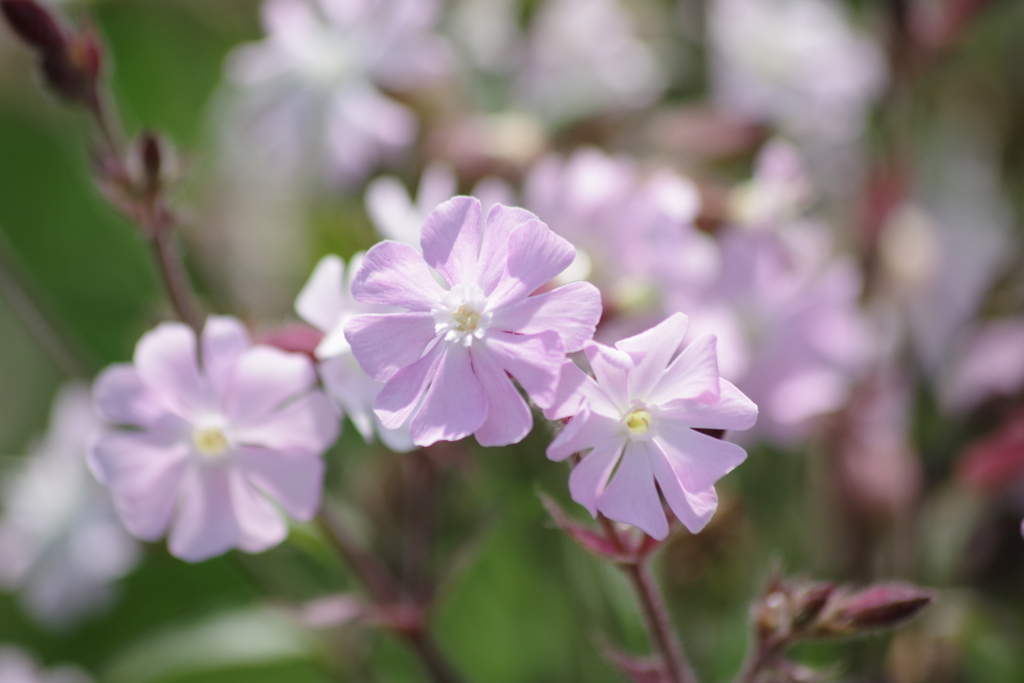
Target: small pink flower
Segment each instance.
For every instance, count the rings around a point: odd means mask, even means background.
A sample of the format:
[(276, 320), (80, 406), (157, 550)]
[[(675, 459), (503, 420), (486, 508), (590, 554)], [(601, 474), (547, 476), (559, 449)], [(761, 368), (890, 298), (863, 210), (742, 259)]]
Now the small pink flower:
[(307, 356), (252, 344), (240, 321), (229, 317), (210, 317), (202, 332), (202, 361), (198, 359), (196, 334), (181, 323), (164, 323), (140, 338), (132, 364), (117, 364), (106, 369), (97, 379), (93, 391), (97, 411), (106, 421), (129, 429), (107, 429), (97, 440), (90, 452), (90, 465), (98, 480), (108, 487), (121, 519), (132, 534), (150, 542), (163, 536), (169, 527), (170, 553), (193, 563), (225, 552), (235, 547), (247, 552), (261, 552), (283, 541), (288, 529), (271, 500), (299, 521), (311, 519), (319, 507), (324, 465), (320, 456), (336, 439), (339, 421), (334, 406), (316, 387), (316, 372)]
[(573, 470), (569, 481), (571, 496), (595, 516), (600, 512), (611, 519), (632, 524), (658, 540), (666, 538), (669, 528), (655, 481), (676, 517), (694, 534), (704, 528), (718, 506), (714, 483), (744, 461), (747, 453), (739, 446), (696, 432), (696, 428), (736, 430), (750, 428), (757, 418), (757, 407), (728, 381), (719, 378), (715, 336), (700, 336), (673, 359), (689, 324), (685, 315), (677, 313), (645, 332), (617, 342), (615, 349), (590, 341), (584, 348), (597, 380), (586, 375), (570, 361), (565, 362), (556, 400), (546, 413), (550, 419), (573, 417), (548, 447), (547, 454), (553, 460), (562, 460), (577, 452), (591, 450)]
[[(552, 402), (564, 353), (579, 350), (592, 335), (601, 311), (600, 295), (591, 284), (579, 282), (539, 294), (534, 294), (573, 261), (575, 249), (527, 211), (496, 204), (481, 227), (481, 203), (473, 197), (456, 197), (438, 207), (425, 221), (421, 239), (422, 255), (409, 245), (386, 240), (369, 250), (352, 284), (352, 296), (359, 302), (399, 306), (409, 312), (359, 316), (348, 323), (344, 331), (357, 361), (370, 376), (386, 383), (374, 405), (384, 427), (395, 429), (410, 421), (410, 434), (417, 445), (426, 446), (441, 440), (457, 440), (474, 433), (482, 445), (493, 446), (519, 442), (532, 428), (532, 414), (509, 377), (510, 374), (541, 408)], [(432, 274), (431, 267), (442, 277), (443, 285)]]

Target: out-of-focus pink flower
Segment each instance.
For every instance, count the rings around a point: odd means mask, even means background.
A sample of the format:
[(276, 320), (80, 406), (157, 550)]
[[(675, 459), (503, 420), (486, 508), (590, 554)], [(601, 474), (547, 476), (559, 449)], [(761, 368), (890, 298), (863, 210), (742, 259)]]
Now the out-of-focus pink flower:
[(117, 511), (128, 530), (143, 540), (157, 540), (169, 530), (169, 551), (192, 563), (235, 549), (259, 553), (283, 541), (288, 529), (271, 500), (296, 519), (309, 520), (319, 508), (324, 467), (321, 455), (337, 438), (339, 419), (334, 405), (316, 386), (316, 372), (309, 357), (251, 343), (242, 323), (231, 317), (209, 317), (202, 334), (201, 362), (195, 332), (182, 323), (164, 323), (143, 336), (137, 345), (133, 364), (116, 364), (106, 369), (96, 380), (93, 392), (97, 412), (109, 423), (127, 427), (105, 429), (91, 449), (89, 463), (96, 477), (110, 490)]
[(701, 531), (717, 508), (716, 481), (743, 462), (747, 454), (739, 446), (696, 432), (697, 428), (736, 430), (749, 429), (757, 419), (757, 406), (718, 373), (715, 336), (704, 334), (675, 356), (689, 325), (686, 316), (678, 312), (648, 331), (617, 342), (614, 349), (592, 342), (584, 347), (596, 380), (585, 374), (569, 360), (564, 365), (556, 402), (545, 412), (550, 419), (573, 417), (547, 448), (548, 457), (556, 461), (592, 448), (573, 470), (569, 481), (571, 496), (594, 516), (599, 512), (612, 519), (635, 525), (657, 540), (667, 537), (669, 526), (655, 485), (656, 481), (674, 514), (693, 533)]
[[(532, 422), (531, 412), (508, 376), (513, 377), (540, 407), (551, 404), (564, 354), (577, 350), (591, 337), (601, 312), (600, 295), (591, 284), (579, 282), (539, 294), (534, 294), (571, 263), (575, 249), (526, 210), (498, 205), (492, 208), (482, 226), (480, 201), (470, 197), (456, 197), (441, 205), (428, 218), (422, 230), (422, 255), (409, 245), (385, 240), (368, 252), (352, 283), (352, 296), (360, 302), (401, 307), (409, 312), (359, 316), (348, 323), (344, 331), (357, 361), (370, 376), (387, 384), (376, 399), (376, 412), (385, 427), (398, 428), (408, 423), (415, 444), (426, 446), (441, 440), (455, 441), (474, 433), (482, 445), (494, 446), (518, 442), (529, 432)], [(432, 268), (444, 284), (435, 279)]]
[(668, 279), (685, 282), (691, 288), (707, 285), (717, 274), (718, 250), (711, 239), (692, 227), (700, 207), (698, 191), (689, 180), (663, 169), (643, 174), (629, 158), (609, 156), (596, 148), (583, 148), (567, 159), (551, 156), (540, 161), (527, 176), (524, 190), (527, 206), (558, 233), (578, 247), (577, 261), (562, 278), (592, 278), (618, 308), (631, 308), (639, 301), (654, 297), (654, 283)]
[[(366, 209), (377, 230), (383, 237), (415, 246), (419, 244), (420, 230), (428, 215), (441, 204), (456, 194), (458, 189), (458, 179), (453, 168), (444, 162), (435, 161), (429, 164), (422, 173), (415, 201), (413, 201), (403, 183), (393, 176), (383, 176), (372, 181), (367, 188), (365, 198)], [(484, 215), (496, 204), (511, 204), (514, 200), (512, 188), (502, 180), (491, 176), (479, 181), (471, 194), (482, 201)]]
[(36, 660), (19, 648), (12, 645), (0, 645), (0, 680), (4, 683), (90, 683), (91, 679), (84, 670), (72, 665), (60, 665), (47, 670), (40, 667)]
[(756, 202), (736, 212), (733, 221), (719, 232), (721, 259), (719, 272), (711, 285), (700, 288), (679, 280), (666, 283), (666, 307), (690, 314), (692, 336), (713, 332), (717, 336), (721, 373), (757, 402), (761, 411), (757, 426), (742, 438), (766, 437), (788, 446), (803, 436), (816, 416), (837, 410), (845, 403), (853, 385), (871, 357), (872, 340), (867, 319), (860, 307), (861, 277), (853, 260), (835, 253), (827, 227), (800, 215), (799, 208), (807, 203), (806, 178), (793, 148), (771, 145), (762, 152), (754, 179), (740, 190), (739, 206), (753, 195), (773, 195), (774, 202)]
[(940, 386), (943, 402), (948, 409), (959, 411), (970, 409), (988, 398), (999, 396), (1011, 396), (1024, 389), (1024, 318), (987, 321), (979, 324), (968, 333), (964, 342), (955, 354), (947, 376)]
[(558, 124), (580, 117), (611, 111), (635, 109), (651, 103), (659, 97), (667, 85), (668, 77), (651, 47), (637, 37), (633, 18), (619, 0), (553, 0), (543, 4), (534, 18), (516, 84), (518, 97), (526, 108), (536, 111), (549, 121)]
[(884, 86), (887, 72), (882, 51), (871, 39), (858, 33), (851, 25), (841, 4), (832, 0), (714, 0), (708, 14), (708, 30), (712, 45), (712, 69), (715, 99), (721, 107), (735, 114), (776, 124), (789, 134), (818, 141), (847, 142), (860, 133), (868, 107)]
[(417, 127), (414, 113), (380, 90), (412, 91), (449, 73), (452, 60), (448, 45), (432, 32), (441, 4), (433, 0), (371, 0), (359, 3), (346, 0), (266, 0), (262, 15), (268, 37), (262, 42), (241, 47), (231, 54), (226, 67), (231, 80), (243, 89), (237, 114), (228, 125), (239, 127), (259, 141), (260, 150), (269, 151), (274, 164), (299, 165), (321, 152), (328, 171), (344, 182), (360, 181), (380, 160), (406, 148), (413, 142)]
[(66, 628), (106, 605), (112, 596), (112, 583), (130, 571), (138, 560), (138, 545), (118, 520), (106, 491), (98, 485), (86, 466), (86, 449), (101, 427), (93, 410), (89, 391), (86, 386), (67, 385), (56, 395), (47, 435), (30, 450), (18, 469), (6, 476), (1, 494), (4, 515), (0, 520), (0, 586), (16, 590), (28, 614), (50, 628)]
[(730, 201), (731, 219), (751, 230), (774, 230), (797, 219), (802, 211), (806, 209), (812, 198), (812, 187), (806, 172), (803, 159), (796, 147), (780, 138), (768, 142), (758, 154), (752, 179), (734, 189)]
[(340, 405), (365, 440), (372, 441), (375, 430), (382, 442), (392, 450), (399, 452), (412, 450), (413, 446), (407, 428), (389, 429), (383, 426), (373, 412), (374, 401), (384, 385), (368, 376), (359, 366), (344, 335), (344, 325), (358, 314), (388, 312), (389, 307), (359, 303), (351, 297), (351, 282), (363, 259), (363, 253), (358, 253), (350, 260), (347, 280), (344, 263), (338, 256), (328, 255), (321, 259), (296, 301), (296, 310), (301, 317), (324, 332), (325, 336), (314, 352), (319, 362), (319, 372), (328, 393)]

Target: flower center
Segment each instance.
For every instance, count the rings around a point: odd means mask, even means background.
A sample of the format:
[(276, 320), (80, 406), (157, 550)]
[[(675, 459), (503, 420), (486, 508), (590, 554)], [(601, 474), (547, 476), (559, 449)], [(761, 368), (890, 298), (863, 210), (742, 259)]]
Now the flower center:
[(455, 329), (461, 332), (472, 332), (477, 328), (480, 318), (480, 313), (470, 308), (466, 304), (462, 304), (452, 315), (452, 320), (457, 325)]
[(482, 338), (489, 325), (492, 315), (487, 309), (488, 301), (480, 287), (474, 284), (458, 284), (439, 298), (432, 311), (435, 321), (435, 331), (447, 341), (461, 343), (466, 346), (470, 346), (473, 340)]
[(630, 412), (625, 419), (625, 424), (632, 434), (637, 435), (645, 435), (650, 429), (652, 421), (652, 416), (650, 412), (643, 408), (637, 408)]
[(207, 427), (203, 428), (196, 428), (193, 432), (193, 441), (197, 451), (201, 454), (208, 457), (214, 457), (222, 455), (226, 452), (229, 446), (228, 439), (220, 428), (214, 427)]

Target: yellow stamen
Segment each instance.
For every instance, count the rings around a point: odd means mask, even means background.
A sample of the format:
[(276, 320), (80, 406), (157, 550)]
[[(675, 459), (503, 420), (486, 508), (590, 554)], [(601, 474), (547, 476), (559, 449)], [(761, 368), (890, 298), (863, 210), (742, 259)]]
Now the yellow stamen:
[(193, 433), (193, 439), (196, 449), (203, 455), (212, 457), (222, 455), (228, 448), (229, 444), (227, 439), (222, 430), (216, 427), (196, 428)]
[(475, 330), (479, 322), (480, 317), (480, 313), (467, 307), (467, 304), (462, 304), (452, 315), (453, 320), (458, 323), (457, 330), (461, 332), (471, 332)]
[(626, 416), (625, 423), (629, 430), (635, 434), (640, 435), (647, 433), (651, 427), (652, 417), (651, 413), (647, 410), (642, 408), (637, 408)]

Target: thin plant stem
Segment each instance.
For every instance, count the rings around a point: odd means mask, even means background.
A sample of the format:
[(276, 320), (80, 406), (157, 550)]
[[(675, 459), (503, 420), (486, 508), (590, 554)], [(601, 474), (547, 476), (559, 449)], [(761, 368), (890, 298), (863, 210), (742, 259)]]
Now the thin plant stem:
[(169, 230), (164, 229), (157, 231), (149, 240), (167, 295), (179, 318), (190, 326), (199, 334), (203, 324), (203, 317), (190, 284), (187, 272), (173, 242), (173, 233)]
[[(632, 584), (637, 594), (650, 638), (654, 647), (660, 654), (672, 683), (696, 683), (697, 678), (686, 657), (675, 629), (671, 622), (666, 605), (644, 559), (633, 562), (618, 563)], [(620, 552), (625, 553), (627, 548), (613, 523), (602, 514), (597, 517), (608, 537)]]
[[(364, 550), (356, 540), (337, 513), (324, 506), (316, 519), (328, 539), (364, 585), (375, 602), (381, 607), (396, 606), (401, 599), (401, 592), (391, 572), (372, 555)], [(462, 683), (462, 679), (440, 651), (422, 622), (418, 620), (416, 627), (391, 628), (392, 632), (402, 638), (416, 655), (434, 683)]]

